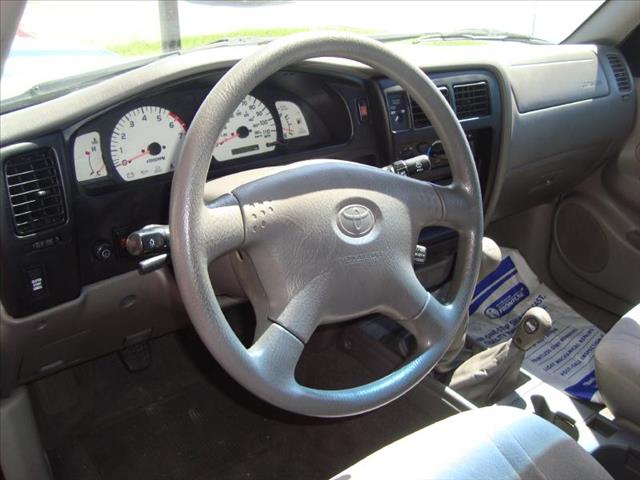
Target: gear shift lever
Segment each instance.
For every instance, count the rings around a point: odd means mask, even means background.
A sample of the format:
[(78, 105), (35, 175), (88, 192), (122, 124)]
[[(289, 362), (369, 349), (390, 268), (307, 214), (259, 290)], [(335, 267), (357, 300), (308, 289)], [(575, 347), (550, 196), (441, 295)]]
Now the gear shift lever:
[(514, 333), (512, 339), (516, 347), (524, 352), (528, 350), (535, 344), (543, 338), (552, 325), (551, 317), (547, 311), (540, 307), (534, 307), (527, 310), (523, 316)]
[(526, 311), (522, 317), (511, 339), (496, 345), (473, 356), (459, 366), (453, 373), (449, 386), (474, 403), (481, 405), (486, 405), (504, 396), (516, 387), (520, 369), (525, 356), (526, 351), (543, 338), (552, 325), (552, 320), (547, 311), (539, 307), (533, 307)]

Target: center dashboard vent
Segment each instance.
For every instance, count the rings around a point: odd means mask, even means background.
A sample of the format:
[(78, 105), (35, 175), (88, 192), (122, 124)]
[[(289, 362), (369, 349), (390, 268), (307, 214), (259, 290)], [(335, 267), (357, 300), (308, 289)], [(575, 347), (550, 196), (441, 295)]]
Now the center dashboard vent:
[(5, 163), (4, 172), (16, 233), (22, 236), (63, 224), (66, 220), (66, 215), (61, 178), (55, 154), (53, 149), (46, 147), (9, 157)]
[(631, 90), (631, 83), (626, 69), (624, 63), (619, 55), (611, 53), (606, 55), (614, 75), (618, 88), (619, 92), (626, 92)]
[[(426, 115), (415, 100), (411, 97), (411, 110), (413, 121), (414, 128), (421, 128), (426, 127), (432, 125)], [(450, 98), (449, 91), (447, 87), (442, 86), (438, 88), (442, 95), (444, 96), (448, 103), (450, 103)]]
[(464, 119), (490, 115), (490, 102), (489, 91), (487, 82), (477, 82), (473, 83), (453, 85), (453, 91), (456, 108), (455, 108), (458, 119)]

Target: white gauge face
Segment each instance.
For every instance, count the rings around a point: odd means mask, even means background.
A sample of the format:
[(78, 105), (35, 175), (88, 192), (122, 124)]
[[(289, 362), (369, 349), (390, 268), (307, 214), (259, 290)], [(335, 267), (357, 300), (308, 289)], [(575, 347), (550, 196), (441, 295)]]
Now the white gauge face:
[(291, 101), (278, 101), (275, 103), (282, 126), (284, 139), (290, 139), (307, 136), (309, 135), (309, 130), (304, 116), (299, 106)]
[(90, 132), (76, 137), (74, 144), (74, 160), (76, 179), (80, 182), (85, 182), (97, 179), (107, 175), (106, 167), (103, 160), (100, 143), (100, 137), (98, 132)]
[(223, 128), (217, 140), (213, 153), (216, 161), (226, 161), (242, 157), (273, 151), (277, 143), (277, 130), (275, 121), (271, 113), (261, 101), (251, 95), (247, 95), (236, 109)]
[(176, 166), (180, 149), (186, 133), (186, 124), (174, 113), (164, 108), (153, 106), (145, 106), (134, 109), (123, 116), (117, 124), (111, 136), (110, 148), (114, 166), (122, 178), (127, 181), (131, 181), (173, 171)]

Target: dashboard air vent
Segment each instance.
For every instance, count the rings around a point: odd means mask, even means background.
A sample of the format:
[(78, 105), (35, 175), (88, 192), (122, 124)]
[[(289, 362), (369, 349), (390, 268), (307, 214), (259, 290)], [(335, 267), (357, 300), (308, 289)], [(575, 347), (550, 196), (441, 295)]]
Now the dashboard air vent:
[(6, 161), (4, 171), (7, 188), (15, 226), (15, 230), (18, 235), (25, 235), (62, 224), (66, 221), (66, 215), (60, 174), (54, 152), (51, 148), (42, 148), (13, 156)]
[(631, 85), (629, 77), (623, 61), (618, 54), (607, 54), (607, 58), (613, 72), (618, 88), (619, 92), (625, 92), (630, 91)]
[(476, 82), (474, 83), (454, 85), (453, 88), (457, 118), (462, 119), (485, 116), (490, 115), (490, 100), (487, 82)]
[[(411, 109), (413, 121), (414, 128), (421, 128), (426, 127), (431, 125), (431, 124), (426, 115), (417, 103), (412, 97), (411, 100)], [(446, 87), (442, 86), (438, 88), (449, 104), (450, 102), (449, 91)]]

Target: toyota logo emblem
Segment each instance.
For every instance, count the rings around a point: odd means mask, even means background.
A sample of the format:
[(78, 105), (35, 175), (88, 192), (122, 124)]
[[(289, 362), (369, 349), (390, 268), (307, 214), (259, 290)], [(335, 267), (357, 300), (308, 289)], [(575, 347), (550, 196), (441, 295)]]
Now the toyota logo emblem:
[(375, 217), (370, 209), (362, 205), (352, 204), (341, 209), (338, 214), (338, 225), (341, 231), (347, 235), (353, 237), (362, 237), (369, 233), (373, 229), (375, 222)]

